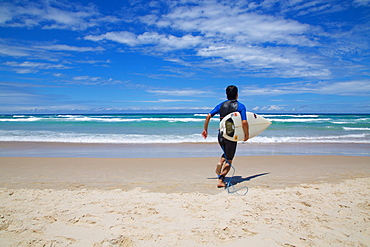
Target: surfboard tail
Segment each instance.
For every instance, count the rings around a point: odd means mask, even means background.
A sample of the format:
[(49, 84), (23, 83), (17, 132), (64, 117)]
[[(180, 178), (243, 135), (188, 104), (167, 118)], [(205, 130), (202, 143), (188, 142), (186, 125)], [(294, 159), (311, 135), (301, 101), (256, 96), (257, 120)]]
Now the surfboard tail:
[[(223, 137), (231, 141), (242, 141), (244, 138), (244, 133), (241, 116), (239, 112), (234, 112), (229, 114), (222, 119), (220, 123), (220, 130)], [(247, 112), (247, 118), (249, 126), (249, 138), (252, 138), (258, 135), (268, 128), (271, 124), (271, 122), (263, 117), (255, 113)]]

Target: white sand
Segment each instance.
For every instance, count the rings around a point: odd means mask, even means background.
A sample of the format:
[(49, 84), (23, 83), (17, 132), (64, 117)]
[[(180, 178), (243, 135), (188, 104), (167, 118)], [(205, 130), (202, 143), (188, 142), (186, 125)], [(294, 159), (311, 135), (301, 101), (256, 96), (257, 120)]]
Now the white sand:
[[(294, 157), (271, 157), (245, 158), (250, 161), (262, 160), (261, 167), (250, 164), (248, 173), (239, 165), (240, 170), (244, 176), (270, 172), (270, 174), (241, 182), (237, 187), (248, 186), (250, 190), (246, 196), (229, 195), (225, 190), (216, 189), (216, 181), (207, 177), (213, 177), (214, 158), (200, 159), (206, 166), (193, 176), (196, 183), (192, 182), (193, 187), (186, 187), (191, 172), (184, 172), (199, 164), (184, 166), (193, 159), (178, 160), (179, 166), (171, 166), (173, 174), (169, 177), (163, 173), (174, 160), (154, 160), (155, 175), (167, 177), (166, 183), (157, 185), (149, 165), (139, 167), (140, 160), (131, 161), (137, 165), (136, 173), (129, 173), (136, 178), (124, 182), (128, 183), (140, 179), (142, 183), (134, 188), (111, 188), (113, 184), (109, 180), (95, 181), (106, 177), (103, 167), (109, 166), (106, 159), (35, 159), (0, 158), (0, 206), (0, 246), (166, 246), (370, 246), (370, 194), (369, 157), (308, 157), (292, 156)], [(82, 168), (75, 174), (68, 176), (67, 170), (60, 165), (69, 160), (68, 166), (78, 163)], [(79, 174), (85, 186), (73, 186)], [(126, 163), (128, 160), (108, 160), (111, 165)], [(94, 172), (82, 174), (82, 170), (87, 168), (87, 163)], [(262, 164), (274, 160), (269, 170)], [(186, 193), (176, 190), (185, 186)], [(307, 162), (315, 163), (315, 166), (307, 166)], [(165, 186), (171, 183), (177, 184), (173, 187)], [(117, 172), (119, 179), (124, 175)], [(212, 193), (198, 191), (197, 184), (200, 191), (206, 190)], [(238, 158), (239, 164), (244, 158)], [(47, 167), (48, 174), (42, 168)], [(43, 183), (34, 183), (38, 179)], [(109, 185), (103, 186), (103, 181)], [(305, 157), (310, 161), (303, 161)], [(155, 188), (151, 190), (149, 184)]]
[(215, 195), (195, 193), (159, 193), (147, 192), (139, 188), (130, 191), (114, 190), (74, 190), (0, 189), (0, 246), (370, 246), (370, 178), (360, 178), (336, 184), (326, 184), (304, 185), (283, 189), (251, 189), (246, 196), (227, 195), (225, 191)]

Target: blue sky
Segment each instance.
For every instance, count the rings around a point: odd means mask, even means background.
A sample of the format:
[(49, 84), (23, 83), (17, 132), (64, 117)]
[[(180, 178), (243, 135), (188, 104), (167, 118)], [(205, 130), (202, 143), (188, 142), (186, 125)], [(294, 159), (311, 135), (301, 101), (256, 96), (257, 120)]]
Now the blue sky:
[(82, 0), (66, 1), (62, 0), (26, 1), (0, 1), (0, 113), (63, 113), (88, 112), (92, 113), (141, 111), (182, 112), (207, 112), (225, 98), (225, 87), (231, 84), (239, 86), (239, 98), (247, 107), (249, 111), (269, 113), (277, 112), (314, 113), (370, 113), (370, 0), (270, 0), (260, 1), (170, 0), (150, 1), (132, 0), (86, 1)]

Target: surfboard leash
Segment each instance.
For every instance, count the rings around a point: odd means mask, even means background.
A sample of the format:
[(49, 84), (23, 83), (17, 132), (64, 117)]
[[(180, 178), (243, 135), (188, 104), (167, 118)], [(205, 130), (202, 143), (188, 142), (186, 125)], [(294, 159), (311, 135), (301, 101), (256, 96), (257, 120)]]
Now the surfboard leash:
[[(231, 183), (232, 179), (235, 174), (236, 170), (234, 166), (230, 164), (227, 158), (225, 152), (224, 147), (222, 144), (222, 149), (224, 153), (223, 155), (225, 159), (226, 163), (228, 163), (233, 170), (232, 174), (228, 180), (225, 190), (226, 188), (228, 192), (228, 194), (235, 194), (245, 196), (248, 192), (249, 190), (247, 186), (242, 187), (238, 189), (237, 189), (234, 187), (236, 186)], [(246, 190), (243, 194), (239, 194), (239, 191), (245, 188)], [(232, 190), (229, 189), (232, 188)]]
[[(240, 196), (244, 196), (248, 193), (248, 189), (249, 190), (247, 186), (244, 186), (238, 189), (235, 188), (235, 184), (234, 186), (231, 182), (234, 175), (236, 171), (235, 167), (233, 166), (227, 161), (227, 162), (233, 170), (233, 172), (227, 183), (226, 190), (227, 188), (228, 194), (234, 194), (234, 193)], [(245, 189), (245, 192), (241, 194), (238, 192), (242, 190)]]

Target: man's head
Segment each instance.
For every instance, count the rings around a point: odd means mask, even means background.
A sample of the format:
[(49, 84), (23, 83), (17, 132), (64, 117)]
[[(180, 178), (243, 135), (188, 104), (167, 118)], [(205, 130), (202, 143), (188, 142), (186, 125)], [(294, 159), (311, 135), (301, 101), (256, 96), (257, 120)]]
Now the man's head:
[(236, 87), (237, 86), (231, 85), (227, 87), (226, 90), (227, 99), (229, 100), (233, 100), (237, 99), (238, 93), (238, 88)]

